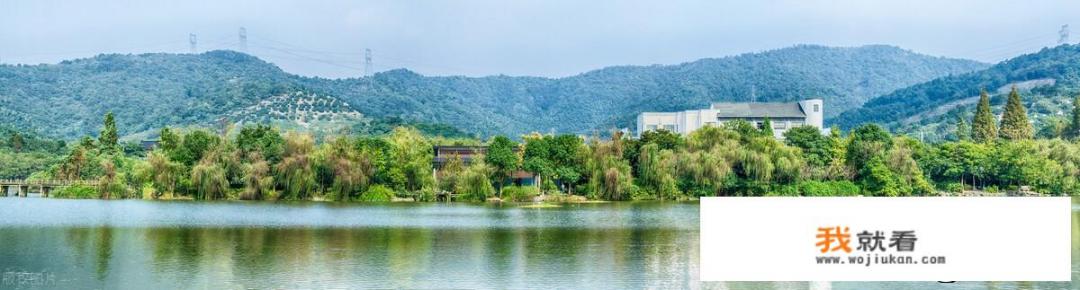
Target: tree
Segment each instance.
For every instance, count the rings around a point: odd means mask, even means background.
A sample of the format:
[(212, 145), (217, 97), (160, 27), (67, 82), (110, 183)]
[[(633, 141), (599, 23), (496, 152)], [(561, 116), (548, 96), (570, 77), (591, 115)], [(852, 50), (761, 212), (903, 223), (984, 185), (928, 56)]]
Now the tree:
[(492, 170), (486, 163), (481, 160), (474, 160), (462, 174), (455, 187), (455, 193), (459, 194), (468, 200), (483, 201), (489, 196), (494, 194), (495, 190), (490, 181), (490, 174)]
[(851, 138), (847, 147), (846, 160), (848, 164), (853, 170), (857, 172), (868, 167), (868, 162), (875, 157), (880, 157), (892, 147), (892, 137), (885, 129), (876, 124), (867, 124), (859, 127), (852, 131)]
[(570, 134), (563, 134), (553, 138), (550, 144), (550, 159), (554, 174), (554, 178), (558, 181), (559, 185), (564, 187), (571, 195), (573, 187), (582, 177), (584, 170), (579, 152), (583, 151), (584, 145), (583, 141), (580, 137)]
[(554, 138), (549, 135), (544, 136), (537, 134), (524, 137), (525, 145), (523, 156), (523, 169), (534, 174), (544, 181), (545, 181), (554, 174), (553, 164), (550, 158), (551, 145)]
[(643, 144), (642, 145), (649, 143), (657, 144), (659, 150), (675, 150), (683, 146), (684, 140), (679, 134), (663, 129), (656, 130), (652, 130), (641, 133), (640, 139)]
[(761, 126), (762, 135), (767, 136), (775, 136), (771, 119), (767, 117), (766, 117), (763, 122)]
[(517, 145), (507, 137), (499, 135), (493, 138), (485, 156), (485, 162), (492, 166), (497, 182), (498, 191), (501, 196), (501, 191), (506, 179), (518, 168), (518, 158), (512, 149)]
[(172, 131), (169, 127), (163, 127), (160, 131), (159, 135), (159, 139), (157, 147), (168, 153), (175, 151), (180, 145), (181, 141), (181, 137), (176, 133)]
[(261, 125), (249, 126), (243, 127), (236, 138), (236, 144), (241, 153), (248, 157), (253, 152), (258, 152), (262, 158), (272, 164), (280, 161), (281, 156), (284, 144), (284, 140), (277, 130), (269, 126)]
[(194, 198), (199, 199), (220, 199), (225, 197), (229, 184), (226, 178), (226, 172), (224, 167), (220, 164), (218, 164), (213, 156), (208, 155), (201, 160), (191, 169), (191, 180), (195, 190)]
[(1027, 117), (1026, 112), (1017, 89), (1014, 85), (1008, 97), (1008, 99), (1002, 117), (1000, 129), (1000, 137), (1009, 140), (1025, 140), (1033, 138), (1033, 128)]
[(201, 130), (192, 131), (183, 136), (179, 146), (171, 151), (170, 158), (187, 166), (193, 166), (200, 160), (201, 160), (206, 152), (220, 143), (220, 138), (216, 135), (212, 134), (205, 130)]
[(830, 144), (829, 139), (822, 135), (820, 130), (816, 127), (807, 125), (792, 128), (784, 133), (785, 142), (790, 145), (801, 149), (806, 160), (810, 165), (821, 167), (825, 166), (833, 157)]
[(21, 134), (17, 132), (13, 132), (10, 137), (10, 144), (13, 150), (13, 152), (18, 153), (22, 151), (24, 144), (24, 139)]
[(1073, 106), (1071, 123), (1068, 132), (1067, 137), (1074, 139), (1080, 138), (1080, 94), (1073, 100)]
[(119, 148), (118, 145), (118, 135), (117, 128), (115, 123), (114, 116), (112, 112), (108, 112), (104, 117), (104, 124), (103, 128), (100, 133), (99, 138), (99, 144), (101, 151), (110, 150), (114, 151)]
[(996, 140), (998, 136), (998, 132), (995, 119), (990, 107), (988, 93), (984, 90), (980, 92), (980, 97), (972, 125), (972, 139), (977, 142), (992, 142)]
[(657, 194), (659, 199), (674, 199), (678, 193), (675, 176), (675, 157), (672, 151), (667, 149), (659, 149), (659, 145), (655, 143), (648, 143), (641, 147), (638, 164), (640, 168), (638, 181), (646, 189)]
[(274, 180), (270, 173), (270, 166), (262, 157), (258, 152), (251, 152), (247, 158), (250, 162), (244, 166), (244, 189), (239, 199), (256, 200), (263, 200), (274, 196)]
[(954, 132), (955, 136), (956, 136), (956, 140), (963, 141), (969, 140), (971, 137), (971, 129), (962, 114), (957, 116), (956, 125)]
[(434, 181), (431, 171), (433, 159), (433, 152), (431, 144), (417, 129), (408, 127), (396, 127), (387, 138), (392, 149), (389, 177), (392, 184), (400, 188), (393, 188), (400, 191), (415, 191), (434, 186)]
[(313, 149), (313, 140), (311, 136), (306, 134), (292, 133), (288, 133), (285, 138), (286, 142), (282, 161), (276, 166), (277, 180), (284, 191), (284, 197), (288, 199), (307, 199), (315, 189), (317, 185), (310, 155)]

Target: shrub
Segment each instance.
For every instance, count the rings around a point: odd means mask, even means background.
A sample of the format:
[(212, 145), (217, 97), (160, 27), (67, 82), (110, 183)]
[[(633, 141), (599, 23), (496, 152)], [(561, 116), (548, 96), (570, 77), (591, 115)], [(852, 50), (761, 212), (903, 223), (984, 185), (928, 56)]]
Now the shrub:
[(366, 202), (387, 202), (391, 201), (394, 196), (394, 191), (382, 185), (372, 185), (364, 192), (357, 198), (357, 201)]
[(772, 190), (766, 193), (765, 196), (799, 196), (799, 186), (795, 185), (782, 185), (778, 186), (774, 186)]
[(539, 195), (539, 190), (534, 186), (510, 186), (502, 188), (502, 194), (504, 198), (513, 201), (521, 202), (532, 201), (533, 198)]
[(861, 190), (857, 185), (850, 181), (804, 181), (799, 184), (799, 191), (805, 196), (854, 196), (859, 194)]
[(61, 188), (58, 190), (50, 193), (50, 197), (63, 198), (86, 199), (95, 199), (100, 198), (100, 194), (95, 186), (91, 186), (79, 184)]
[(952, 182), (948, 183), (945, 183), (943, 187), (945, 191), (955, 193), (959, 193), (963, 192), (964, 188), (965, 190), (964, 185), (958, 182)]

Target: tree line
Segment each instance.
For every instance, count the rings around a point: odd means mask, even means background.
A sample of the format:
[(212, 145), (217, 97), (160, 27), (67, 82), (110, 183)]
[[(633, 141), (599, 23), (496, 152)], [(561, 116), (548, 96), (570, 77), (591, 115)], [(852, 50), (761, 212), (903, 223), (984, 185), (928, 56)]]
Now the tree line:
[[(718, 126), (704, 127), (685, 136), (662, 130), (644, 132), (636, 139), (616, 130), (607, 138), (531, 133), (516, 140), (500, 135), (485, 141), (466, 138), (427, 137), (416, 129), (402, 126), (380, 135), (314, 137), (307, 133), (283, 132), (264, 124), (218, 130), (162, 128), (156, 147), (144, 152), (119, 143), (115, 118), (107, 113), (98, 139), (87, 137), (67, 146), (51, 165), (30, 175), (31, 179), (97, 180), (97, 187), (75, 186), (54, 194), (63, 197), (103, 198), (388, 201), (398, 196), (432, 201), (438, 193), (454, 193), (464, 199), (482, 201), (495, 196), (507, 200), (530, 200), (537, 195), (578, 196), (599, 200), (682, 200), (705, 196), (841, 196), (848, 195), (893, 196), (925, 195), (975, 190), (989, 192), (1028, 190), (1045, 194), (1066, 195), (1080, 191), (1080, 98), (1074, 105), (1072, 120), (1065, 138), (1035, 139), (1018, 91), (1013, 91), (999, 123), (989, 110), (985, 93), (968, 128), (962, 121), (955, 130), (961, 140), (929, 144), (907, 136), (894, 135), (876, 124), (864, 124), (844, 134), (834, 127), (827, 135), (811, 125), (786, 130), (783, 141), (773, 138), (769, 123), (760, 128), (746, 121), (731, 121)], [(433, 171), (433, 145), (488, 145), (487, 154), (470, 162), (451, 157), (436, 175)], [(536, 174), (541, 182), (533, 186), (513, 185), (511, 174), (520, 170)], [(21, 136), (8, 139), (4, 153), (26, 145)]]

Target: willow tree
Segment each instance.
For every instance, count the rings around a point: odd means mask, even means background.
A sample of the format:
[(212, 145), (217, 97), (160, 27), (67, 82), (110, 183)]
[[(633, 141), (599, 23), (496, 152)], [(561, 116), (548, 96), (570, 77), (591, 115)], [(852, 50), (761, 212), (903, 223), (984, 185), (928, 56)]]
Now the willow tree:
[(373, 165), (368, 156), (354, 149), (353, 143), (346, 138), (338, 138), (323, 145), (320, 153), (321, 167), (330, 174), (331, 179), (328, 194), (330, 199), (341, 201), (348, 200), (354, 195), (365, 191), (370, 183), (374, 173)]
[(995, 118), (991, 110), (989, 102), (989, 97), (986, 91), (982, 90), (980, 94), (980, 98), (976, 108), (976, 112), (972, 124), (972, 140), (985, 143), (995, 141), (998, 136), (998, 131)]
[(124, 187), (122, 180), (119, 176), (114, 160), (108, 159), (104, 159), (100, 162), (102, 170), (102, 174), (98, 179), (98, 191), (101, 199), (121, 198), (123, 197)]
[(219, 199), (224, 198), (229, 187), (229, 183), (226, 177), (226, 170), (222, 165), (216, 162), (210, 155), (201, 160), (192, 168), (191, 175), (191, 180), (195, 190), (194, 197), (197, 199)]
[[(694, 131), (688, 136), (686, 150), (680, 151), (677, 155), (675, 165), (679, 177), (687, 192), (693, 192), (697, 195), (720, 195), (723, 190), (726, 181), (733, 172), (733, 168), (737, 155), (737, 150), (741, 136), (733, 130), (727, 129), (729, 124), (722, 127), (707, 126)], [(739, 127), (746, 127), (741, 125), (732, 125)]]
[(288, 199), (306, 199), (312, 196), (316, 188), (317, 184), (312, 162), (311, 154), (314, 146), (314, 142), (311, 135), (291, 132), (285, 136), (286, 141), (283, 156), (281, 161), (275, 168), (276, 174), (276, 178), (284, 192), (284, 197)]
[(149, 153), (147, 158), (151, 171), (150, 175), (155, 191), (154, 198), (160, 197), (163, 194), (167, 193), (171, 195), (175, 194), (177, 186), (179, 182), (179, 176), (182, 170), (182, 165), (176, 162), (171, 161), (161, 150), (155, 150)]
[(274, 178), (270, 173), (270, 167), (268, 162), (257, 151), (249, 153), (248, 158), (248, 162), (244, 166), (243, 174), (244, 188), (239, 199), (256, 200), (270, 199), (275, 197), (274, 186)]
[(608, 200), (623, 200), (629, 198), (628, 194), (633, 184), (631, 170), (629, 162), (623, 158), (622, 132), (614, 132), (609, 141), (599, 141), (594, 139), (586, 149), (584, 163), (588, 177), (588, 187), (593, 197)]
[(677, 183), (674, 175), (676, 171), (675, 164), (676, 162), (674, 153), (670, 150), (665, 149), (661, 150), (659, 145), (655, 143), (648, 143), (640, 148), (638, 167), (638, 171), (640, 175), (638, 182), (647, 190), (656, 194), (659, 199), (674, 199), (678, 193)]
[(1013, 86), (1008, 98), (1002, 117), (1000, 129), (1000, 137), (1007, 140), (1025, 140), (1033, 138), (1034, 129), (1028, 119), (1020, 96), (1016, 87)]
[(454, 192), (469, 200), (480, 201), (486, 200), (490, 196), (494, 195), (495, 190), (491, 183), (490, 178), (492, 170), (482, 159), (474, 159), (472, 163), (468, 167), (461, 175), (460, 180), (455, 185)]

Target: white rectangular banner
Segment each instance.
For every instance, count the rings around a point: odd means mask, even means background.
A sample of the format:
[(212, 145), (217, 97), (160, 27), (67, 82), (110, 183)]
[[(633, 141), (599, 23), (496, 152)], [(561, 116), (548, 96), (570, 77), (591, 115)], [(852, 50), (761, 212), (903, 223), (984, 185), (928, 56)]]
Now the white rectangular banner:
[(1071, 272), (1071, 205), (1068, 197), (708, 197), (701, 200), (700, 218), (701, 280), (706, 281), (1069, 281)]

